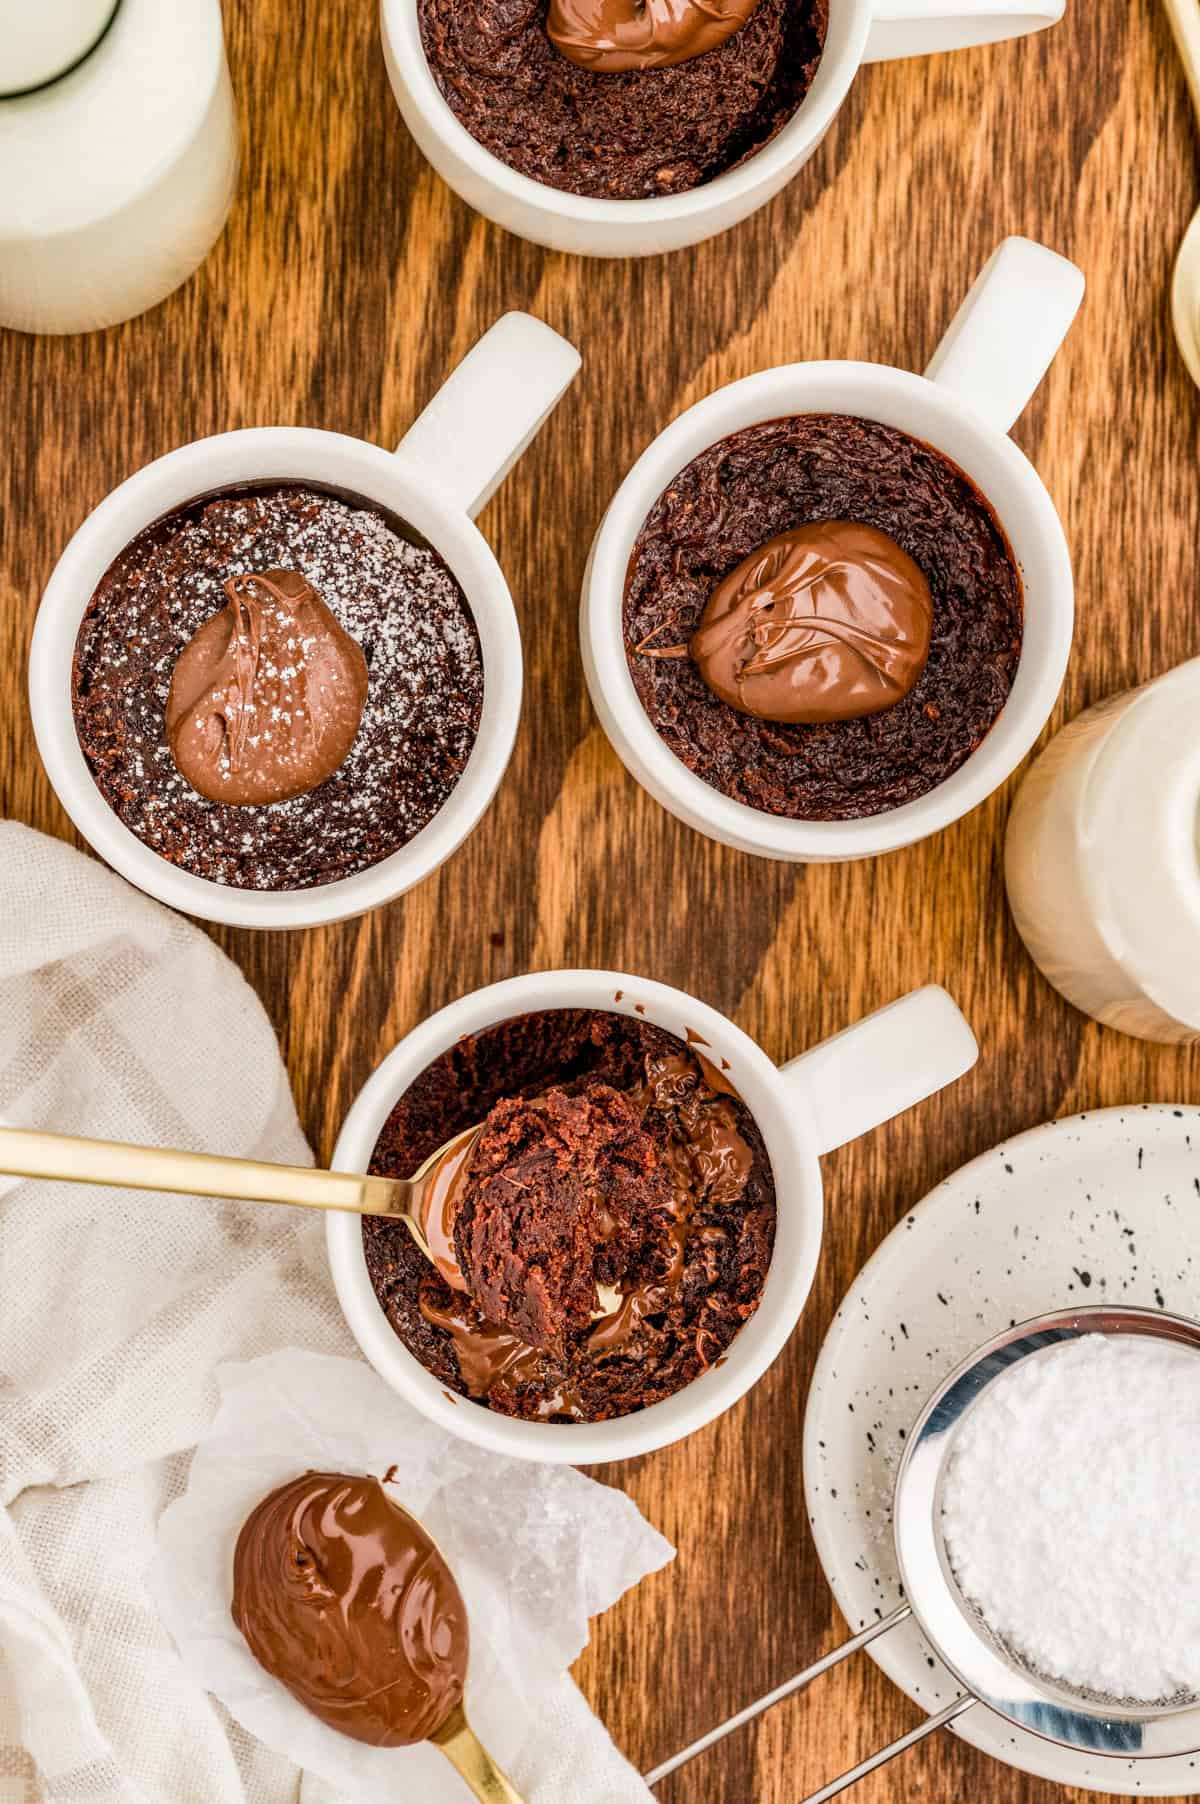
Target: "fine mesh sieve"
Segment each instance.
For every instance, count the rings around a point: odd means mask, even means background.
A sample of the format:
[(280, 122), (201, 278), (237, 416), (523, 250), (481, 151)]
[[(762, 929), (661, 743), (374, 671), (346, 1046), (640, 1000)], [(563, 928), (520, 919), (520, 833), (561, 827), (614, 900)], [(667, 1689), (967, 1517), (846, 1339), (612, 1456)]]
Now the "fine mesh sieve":
[(897, 1473), (893, 1509), (893, 1530), (904, 1604), (646, 1776), (651, 1786), (746, 1722), (910, 1618), (965, 1691), (946, 1708), (807, 1798), (803, 1804), (821, 1804), (947, 1723), (981, 1703), (1021, 1727), (1062, 1746), (1126, 1760), (1184, 1755), (1200, 1749), (1200, 1701), (1195, 1694), (1177, 1695), (1151, 1704), (1101, 1695), (1037, 1673), (995, 1635), (956, 1583), (942, 1533), (942, 1488), (957, 1428), (989, 1384), (1025, 1359), (1035, 1359), (1054, 1346), (1086, 1334), (1147, 1337), (1187, 1347), (1200, 1354), (1200, 1324), (1153, 1310), (1096, 1306), (1041, 1316), (1014, 1326), (973, 1353), (947, 1376), (916, 1419)]

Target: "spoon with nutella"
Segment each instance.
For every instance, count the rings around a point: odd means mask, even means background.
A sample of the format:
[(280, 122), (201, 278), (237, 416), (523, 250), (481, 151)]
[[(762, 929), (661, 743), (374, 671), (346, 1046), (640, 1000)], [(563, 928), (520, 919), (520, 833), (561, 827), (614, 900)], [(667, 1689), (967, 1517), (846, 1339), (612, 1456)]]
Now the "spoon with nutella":
[(448, 1562), (418, 1520), (392, 1499), (375, 1478), (310, 1471), (270, 1492), (243, 1523), (234, 1552), (232, 1615), (253, 1656), (299, 1703), (336, 1731), (372, 1746), (392, 1749), (428, 1741), (442, 1752), (482, 1804), (523, 1804), (517, 1792), (473, 1732), (463, 1705), (470, 1644), (467, 1609)]
[[(328, 1171), (0, 1126), (0, 1174), (182, 1194), (198, 1194), (225, 1200), (285, 1204), (403, 1220), (417, 1245), (453, 1291), (474, 1295), (474, 1288), (461, 1269), (455, 1247), (454, 1227), (474, 1152), (486, 1123), (464, 1128), (428, 1157), (411, 1178)], [(596, 1284), (595, 1317), (611, 1314), (620, 1304), (620, 1294), (608, 1285)], [(489, 1314), (498, 1326), (508, 1326), (493, 1297)], [(522, 1300), (519, 1291), (511, 1306), (518, 1311)]]

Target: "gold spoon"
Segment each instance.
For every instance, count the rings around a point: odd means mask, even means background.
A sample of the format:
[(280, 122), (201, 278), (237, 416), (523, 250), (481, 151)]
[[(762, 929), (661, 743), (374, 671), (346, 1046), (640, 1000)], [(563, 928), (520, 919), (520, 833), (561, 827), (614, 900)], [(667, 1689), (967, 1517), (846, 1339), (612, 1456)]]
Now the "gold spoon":
[[(467, 1290), (456, 1262), (451, 1236), (440, 1207), (465, 1165), (481, 1129), (478, 1125), (462, 1130), (431, 1155), (410, 1179), (336, 1172), (0, 1126), (0, 1174), (185, 1194), (198, 1194), (229, 1200), (283, 1204), (402, 1219), (422, 1252), (455, 1290)], [(622, 1296), (613, 1286), (597, 1285), (597, 1319), (615, 1311)]]
[(411, 1179), (323, 1171), (245, 1159), (151, 1147), (3, 1126), (0, 1130), (0, 1170), (9, 1175), (187, 1194), (193, 1193), (237, 1201), (275, 1203), (403, 1219), (426, 1257), (434, 1261), (426, 1227), (432, 1188), (440, 1176), (448, 1181), (460, 1162), (452, 1157), (480, 1132), (476, 1126), (464, 1130), (431, 1155)]
[(495, 1764), (469, 1724), (461, 1701), (429, 1739), (453, 1765), (475, 1796), (485, 1804), (524, 1804), (522, 1800), (505, 1775)]
[[(1172, 289), (1172, 307), (1174, 328), (1181, 352), (1193, 379), (1200, 385), (1200, 213), (1198, 209), (1184, 235), (1176, 260)], [(1200, 5), (1197, 0), (1164, 0), (1169, 16), (1195, 108), (1200, 116)]]

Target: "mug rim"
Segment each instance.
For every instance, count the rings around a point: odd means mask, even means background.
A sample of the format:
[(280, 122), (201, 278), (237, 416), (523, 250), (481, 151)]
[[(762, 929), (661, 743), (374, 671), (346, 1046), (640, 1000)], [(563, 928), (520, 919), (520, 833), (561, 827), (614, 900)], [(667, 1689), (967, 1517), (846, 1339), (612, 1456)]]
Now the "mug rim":
[[(429, 875), (465, 841), (490, 806), (509, 761), (520, 717), (523, 668), (520, 632), (507, 581), (490, 547), (466, 513), (400, 455), (358, 438), (308, 427), (253, 427), (193, 440), (144, 464), (109, 492), (86, 516), (59, 556), (38, 605), (30, 648), (28, 686), (35, 740), (52, 789), (84, 840), (121, 876), (162, 903), (202, 920), (252, 928), (282, 930), (321, 925), (353, 917), (399, 897)], [(72, 664), (79, 627), (95, 587), (116, 556), (146, 527), (192, 500), (248, 484), (290, 481), (341, 491), (391, 511), (442, 556), (461, 588), (480, 638), (485, 684), (479, 730), (460, 779), (431, 821), (406, 844), (367, 869), (305, 890), (253, 890), (224, 885), (176, 866), (149, 847), (122, 822), (97, 786), (79, 745), (72, 703)]]
[(751, 1037), (720, 1011), (679, 988), (634, 975), (610, 970), (565, 969), (523, 974), (470, 992), (420, 1021), (376, 1066), (345, 1115), (331, 1161), (331, 1169), (364, 1172), (388, 1114), (423, 1069), (464, 1036), (528, 1012), (579, 1007), (644, 1018), (682, 1037), (687, 1025), (700, 1032), (717, 1052), (727, 1056), (760, 1130), (776, 1181), (777, 1218), (774, 1247), (758, 1308), (726, 1347), (723, 1360), (664, 1400), (628, 1415), (593, 1424), (533, 1422), (498, 1414), (469, 1398), (451, 1394), (409, 1351), (385, 1315), (367, 1272), (359, 1217), (332, 1211), (326, 1217), (326, 1246), (334, 1285), (345, 1320), (365, 1359), (393, 1389), (442, 1429), (491, 1451), (543, 1463), (598, 1464), (657, 1451), (705, 1427), (746, 1395), (778, 1357), (803, 1313), (816, 1272), (823, 1235), (823, 1186), (812, 1123), (800, 1089)]
[[(458, 119), (440, 91), (427, 58), (420, 29), (417, 0), (380, 0), (383, 37), (398, 75), (429, 128), (476, 179), (502, 191), (510, 200), (571, 224), (611, 227), (621, 221), (633, 228), (650, 228), (668, 221), (703, 221), (709, 213), (730, 211), (731, 218), (744, 216), (739, 207), (757, 208), (760, 188), (775, 193), (807, 159), (842, 107), (864, 59), (871, 22), (870, 0), (832, 0), (826, 43), (809, 90), (780, 130), (745, 162), (682, 194), (629, 199), (607, 199), (560, 190), (519, 172), (481, 144)], [(849, 20), (842, 44), (831, 57), (828, 40), (835, 8)]]
[[(661, 803), (695, 829), (758, 855), (794, 861), (851, 859), (896, 850), (943, 830), (985, 801), (1016, 769), (1044, 728), (1062, 688), (1073, 638), (1074, 590), (1070, 552), (1054, 502), (1032, 463), (1007, 434), (1001, 433), (952, 390), (913, 372), (867, 361), (815, 360), (774, 367), (718, 387), (678, 415), (642, 452), (619, 485), (595, 535), (583, 581), (581, 636), (587, 680), (605, 729), (632, 773)], [(695, 457), (733, 432), (790, 415), (843, 413), (876, 420), (920, 439), (967, 473), (995, 513), (1012, 544), (1014, 508), (1003, 510), (956, 450), (888, 415), (888, 399), (960, 430), (985, 457), (996, 462), (1020, 496), (1020, 511), (1051, 571), (1040, 601), (1049, 638), (1036, 671), (1028, 662), (1029, 594), (1026, 571), (1014, 543), (1012, 552), (1021, 578), (1025, 631), (1014, 687), (984, 740), (952, 775), (917, 799), (880, 814), (849, 821), (806, 821), (771, 815), (722, 793), (684, 765), (655, 729), (638, 696), (628, 666), (621, 626), (626, 574), (637, 535), (660, 494)], [(1018, 711), (1012, 705), (1024, 665), (1032, 675)], [(838, 393), (838, 402), (806, 400), (805, 390)]]

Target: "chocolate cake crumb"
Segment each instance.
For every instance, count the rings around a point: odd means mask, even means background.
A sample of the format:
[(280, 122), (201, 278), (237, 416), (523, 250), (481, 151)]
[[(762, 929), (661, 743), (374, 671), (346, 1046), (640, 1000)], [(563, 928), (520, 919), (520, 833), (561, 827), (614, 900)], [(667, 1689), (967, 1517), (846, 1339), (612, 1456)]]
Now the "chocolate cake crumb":
[[(897, 429), (866, 419), (829, 414), (786, 417), (750, 426), (712, 445), (685, 467), (657, 500), (634, 543), (626, 578), (622, 629), (631, 677), (647, 715), (673, 754), (713, 788), (764, 813), (801, 820), (851, 820), (877, 815), (927, 794), (960, 767), (988, 734), (1015, 681), (1023, 639), (1023, 588), (1006, 535), (991, 506), (963, 471), (937, 450)], [(786, 724), (741, 713), (707, 687), (692, 657), (652, 657), (653, 650), (688, 642), (714, 588), (738, 563), (777, 534), (809, 522), (859, 521), (887, 533), (919, 566), (930, 586), (933, 608), (930, 651), (923, 672), (906, 697), (880, 714), (816, 724)]]
[(630, 1097), (604, 1084), (592, 1083), (576, 1094), (553, 1088), (535, 1101), (508, 1097), (489, 1113), (468, 1165), (453, 1233), (458, 1264), (470, 1292), (490, 1322), (506, 1327), (533, 1347), (562, 1347), (567, 1331), (588, 1326), (597, 1300), (596, 1286), (619, 1276), (640, 1253), (650, 1215), (670, 1207), (670, 1176)]
[[(676, 1392), (721, 1358), (760, 1300), (771, 1258), (776, 1220), (775, 1184), (760, 1132), (741, 1099), (711, 1091), (694, 1054), (680, 1039), (649, 1023), (600, 1010), (548, 1010), (519, 1016), (461, 1040), (426, 1068), (394, 1106), (373, 1152), (371, 1171), (399, 1177), (410, 1174), (454, 1133), (485, 1120), (496, 1107), (517, 1132), (509, 1147), (529, 1152), (527, 1102), (557, 1090), (588, 1105), (570, 1120), (586, 1140), (625, 1147), (622, 1186), (602, 1192), (611, 1214), (589, 1273), (624, 1293), (621, 1309), (599, 1321), (582, 1320), (573, 1295), (574, 1319), (558, 1318), (556, 1345), (536, 1349), (500, 1332), (433, 1269), (401, 1222), (363, 1218), (364, 1253), (371, 1282), (392, 1327), (413, 1355), (446, 1387), (496, 1412), (533, 1420), (598, 1421), (635, 1412)], [(473, 1214), (455, 1239), (466, 1271)], [(505, 1151), (496, 1145), (491, 1164), (503, 1168)]]
[[(482, 657), (476, 628), (460, 586), (438, 554), (405, 538), (378, 511), (317, 490), (290, 484), (203, 499), (165, 517), (139, 534), (104, 575), (82, 618), (73, 665), (73, 705), (80, 744), (100, 791), (125, 825), (156, 853), (193, 874), (232, 888), (295, 891), (347, 877), (374, 865), (410, 841), (442, 808), (463, 773), (479, 728), (483, 694)], [(362, 721), (350, 752), (335, 773), (308, 793), (269, 806), (208, 802), (178, 772), (168, 744), (164, 714), (176, 659), (201, 625), (225, 604), (223, 585), (228, 578), (273, 569), (294, 570), (309, 582), (366, 656), (370, 681)]]

